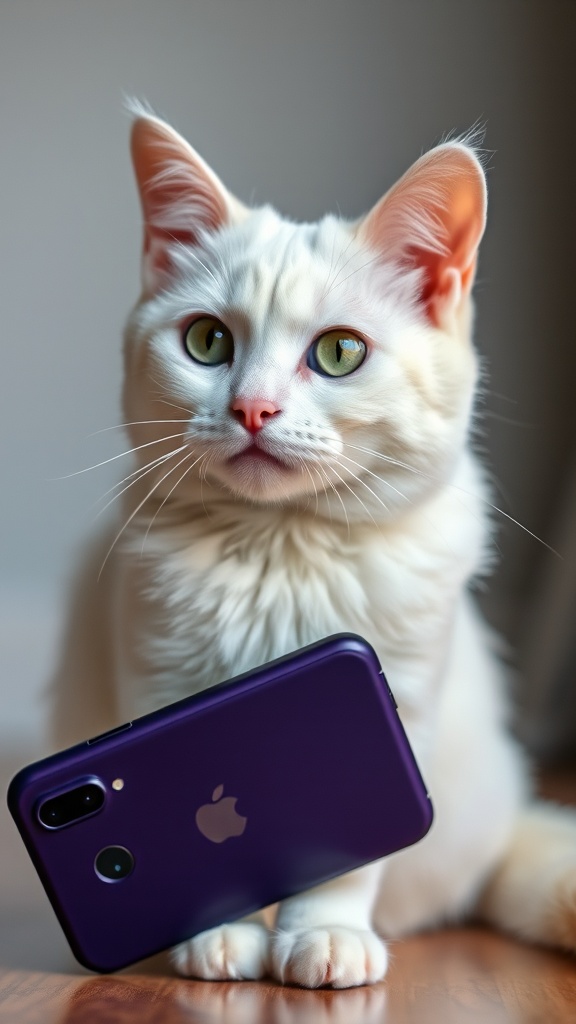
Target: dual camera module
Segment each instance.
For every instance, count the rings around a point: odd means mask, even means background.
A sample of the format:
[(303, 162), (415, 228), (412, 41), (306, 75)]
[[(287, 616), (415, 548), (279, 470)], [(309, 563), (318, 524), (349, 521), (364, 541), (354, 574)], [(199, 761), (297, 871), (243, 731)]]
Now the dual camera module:
[[(104, 787), (97, 782), (86, 782), (55, 796), (41, 801), (38, 807), (37, 814), (39, 822), (47, 829), (54, 831), (76, 823), (99, 812), (103, 808), (106, 798)], [(101, 849), (97, 854), (94, 861), (94, 869), (98, 877), (104, 881), (119, 881), (125, 879), (132, 872), (134, 865), (134, 857), (126, 847), (112, 845)]]
[(105, 799), (105, 792), (102, 786), (92, 781), (41, 802), (38, 811), (39, 820), (48, 829), (59, 829), (76, 821), (98, 812), (103, 807)]

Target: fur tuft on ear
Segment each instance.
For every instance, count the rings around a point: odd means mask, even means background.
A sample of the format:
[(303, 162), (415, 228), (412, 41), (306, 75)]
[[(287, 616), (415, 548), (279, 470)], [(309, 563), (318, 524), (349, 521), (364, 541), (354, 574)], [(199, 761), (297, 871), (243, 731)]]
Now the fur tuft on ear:
[(225, 224), (242, 220), (249, 212), (225, 187), (205, 162), (182, 137), (167, 124), (148, 110), (146, 105), (130, 102), (129, 108), (135, 116), (131, 139), (131, 153), (143, 211), (144, 227), (143, 283), (145, 291), (153, 292), (163, 285), (173, 272), (171, 252), (176, 244), (192, 248), (200, 242), (203, 234), (216, 231)]
[(454, 140), (442, 144), (420, 158), (359, 224), (359, 235), (387, 259), (422, 270), (421, 300), (429, 317), (436, 326), (447, 327), (459, 307), (463, 297), (469, 293), (474, 279), (478, 247), (485, 228), (487, 198), (484, 172), (473, 148), (464, 140)]

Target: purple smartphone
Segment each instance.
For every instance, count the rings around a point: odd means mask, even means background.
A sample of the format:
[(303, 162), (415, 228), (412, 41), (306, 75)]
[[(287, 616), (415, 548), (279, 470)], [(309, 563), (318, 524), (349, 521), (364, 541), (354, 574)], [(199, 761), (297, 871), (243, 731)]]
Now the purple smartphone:
[(103, 972), (118, 969), (182, 941), (203, 930), (244, 915), (419, 841), (430, 828), (433, 809), (374, 650), (357, 635), (339, 634), (22, 769), (13, 780), (8, 791), (8, 805), (75, 955), (84, 966)]

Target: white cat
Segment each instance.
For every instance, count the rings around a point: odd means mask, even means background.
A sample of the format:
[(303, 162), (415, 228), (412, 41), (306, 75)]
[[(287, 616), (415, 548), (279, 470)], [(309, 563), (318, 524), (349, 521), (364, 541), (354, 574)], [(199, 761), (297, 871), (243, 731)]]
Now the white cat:
[(576, 815), (531, 801), (524, 758), (507, 731), (502, 668), (466, 586), (486, 566), (489, 541), (487, 488), (468, 439), (478, 365), (471, 343), (471, 290), (485, 218), (486, 192), (482, 167), (467, 142), (449, 141), (422, 157), (364, 218), (354, 224), (329, 216), (315, 224), (293, 224), (268, 207), (250, 210), (233, 197), (204, 162), (173, 129), (144, 109), (136, 109), (131, 148), (144, 212), (143, 292), (129, 320), (125, 341), (124, 415), (138, 467), (122, 481), (124, 513), (113, 531), (95, 545), (78, 581), (65, 651), (54, 689), (54, 720), (64, 744), (185, 696), (335, 632), (352, 630), (366, 637), (380, 657), (435, 804), (436, 820), (427, 838), (412, 848), (282, 903), (271, 935), (257, 917), (200, 934), (174, 951), (180, 972), (205, 978), (257, 978), (269, 972), (282, 982), (343, 987), (378, 981), (387, 969), (385, 940), (471, 912), (525, 938), (576, 949)]

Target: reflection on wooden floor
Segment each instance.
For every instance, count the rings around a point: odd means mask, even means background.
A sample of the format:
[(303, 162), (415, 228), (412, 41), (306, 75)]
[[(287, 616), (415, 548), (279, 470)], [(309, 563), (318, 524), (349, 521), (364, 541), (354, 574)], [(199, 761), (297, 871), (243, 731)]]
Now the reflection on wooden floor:
[(186, 981), (158, 975), (125, 974), (107, 977), (86, 977), (25, 971), (7, 971), (0, 975), (0, 1021), (4, 1024), (185, 1024), (469, 1024), (572, 1024), (576, 1019), (576, 962), (570, 957), (534, 949), (481, 930), (461, 929), (422, 936), (394, 946), (394, 961), (386, 983), (343, 991), (308, 991), (286, 988), (267, 982), (237, 982), (221, 983)]
[[(95, 977), (76, 965), (5, 808), (0, 805), (0, 1024), (469, 1024), (574, 1024), (576, 1020), (576, 957), (526, 946), (486, 930), (472, 928), (445, 930), (405, 940), (392, 946), (392, 961), (387, 980), (379, 985), (344, 991), (303, 991), (270, 983), (218, 983), (187, 981), (172, 977), (167, 958), (157, 957), (123, 973), (107, 977)], [(563, 801), (575, 802), (576, 776), (556, 780), (548, 789)], [(5, 789), (8, 775), (17, 764), (0, 765), (0, 784)]]

